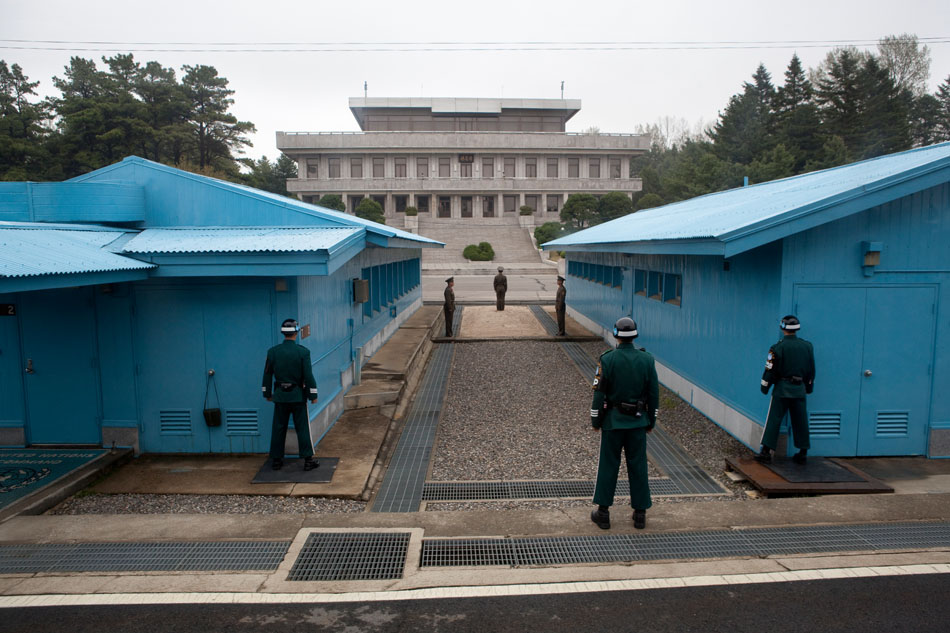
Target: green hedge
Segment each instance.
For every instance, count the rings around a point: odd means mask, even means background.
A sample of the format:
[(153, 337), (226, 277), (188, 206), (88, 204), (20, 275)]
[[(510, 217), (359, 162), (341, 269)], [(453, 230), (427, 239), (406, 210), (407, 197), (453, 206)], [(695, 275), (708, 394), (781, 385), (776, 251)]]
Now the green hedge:
[(472, 244), (467, 246), (463, 249), (463, 256), (467, 259), (473, 261), (490, 261), (494, 258), (495, 254), (491, 245), (487, 242), (482, 242), (477, 245)]

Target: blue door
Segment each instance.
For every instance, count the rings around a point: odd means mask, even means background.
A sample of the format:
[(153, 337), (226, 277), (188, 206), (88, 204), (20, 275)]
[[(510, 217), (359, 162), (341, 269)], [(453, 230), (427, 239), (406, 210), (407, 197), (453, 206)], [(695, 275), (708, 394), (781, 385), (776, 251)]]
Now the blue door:
[(820, 287), (798, 286), (796, 290), (796, 311), (802, 322), (802, 337), (814, 343), (817, 375), (815, 390), (808, 400), (809, 418), (813, 452), (820, 455), (856, 456), (917, 455), (926, 454), (930, 407), (935, 308), (935, 293), (932, 287), (875, 286), (871, 287)]
[[(236, 453), (266, 452), (269, 444), (269, 405), (260, 395), (260, 381), (267, 348), (273, 345), (272, 292), (269, 286), (222, 285), (218, 286), (141, 286), (136, 291), (136, 354), (144, 452), (203, 452)], [(208, 427), (203, 417), (208, 373), (213, 369), (216, 392), (212, 388), (209, 406), (221, 409), (222, 426)]]
[(27, 444), (101, 444), (99, 417), (99, 381), (95, 324), (95, 307), (91, 288), (68, 288), (55, 290), (21, 293), (18, 309), (22, 340), (23, 376), (26, 398)]

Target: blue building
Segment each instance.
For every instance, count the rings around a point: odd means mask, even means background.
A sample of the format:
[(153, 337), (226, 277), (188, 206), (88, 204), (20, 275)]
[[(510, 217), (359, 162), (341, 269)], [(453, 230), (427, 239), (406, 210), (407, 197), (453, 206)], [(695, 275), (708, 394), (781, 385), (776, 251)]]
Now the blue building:
[[(293, 316), (302, 324), (301, 343), (310, 348), (320, 399), (310, 410), (311, 437), (318, 441), (343, 411), (343, 395), (355, 379), (361, 359), (368, 357), (421, 305), (420, 249), (442, 245), (420, 236), (287, 198), (133, 158), (63, 183), (0, 183), (0, 446), (59, 444), (132, 446), (143, 452), (268, 452), (272, 406), (261, 397), (260, 383), (266, 349), (280, 341), (280, 321)], [(210, 369), (214, 375), (223, 421), (220, 427), (207, 427), (202, 415)], [(290, 433), (288, 450), (296, 451), (294, 434)]]
[(758, 389), (768, 347), (779, 338), (779, 319), (792, 312), (803, 322), (801, 335), (815, 344), (817, 367), (816, 387), (808, 402), (813, 454), (853, 456), (914, 455), (950, 458), (950, 399), (944, 397), (950, 377), (950, 144), (945, 143), (809, 174), (713, 194), (629, 215), (544, 244), (545, 249), (567, 251), (568, 310), (576, 320), (606, 337), (618, 316), (633, 315), (640, 327), (640, 343), (655, 355), (662, 382), (745, 444), (758, 449), (769, 401)]

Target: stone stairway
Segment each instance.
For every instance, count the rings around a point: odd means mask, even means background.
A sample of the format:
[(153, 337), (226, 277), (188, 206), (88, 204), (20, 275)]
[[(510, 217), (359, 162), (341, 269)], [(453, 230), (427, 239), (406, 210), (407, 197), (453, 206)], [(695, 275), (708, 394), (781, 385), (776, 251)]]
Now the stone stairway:
[[(445, 249), (423, 249), (422, 260), (423, 275), (454, 275), (495, 274), (497, 266), (504, 266), (506, 274), (543, 274), (551, 272), (552, 266), (545, 263), (531, 239), (531, 229), (520, 227), (518, 217), (480, 218), (477, 223), (468, 225), (456, 221), (451, 223), (434, 219), (419, 219), (418, 234), (446, 243)], [(495, 253), (495, 259), (489, 262), (471, 262), (463, 257), (462, 252), (466, 245), (490, 242)]]

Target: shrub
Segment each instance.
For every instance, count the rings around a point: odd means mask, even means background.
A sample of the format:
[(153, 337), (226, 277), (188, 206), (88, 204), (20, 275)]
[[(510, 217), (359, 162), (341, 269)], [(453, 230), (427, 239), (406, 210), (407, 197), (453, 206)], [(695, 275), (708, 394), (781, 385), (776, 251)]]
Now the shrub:
[(477, 245), (472, 244), (467, 246), (463, 249), (463, 256), (467, 259), (473, 261), (490, 261), (494, 258), (495, 254), (491, 245), (487, 242), (482, 242)]
[(405, 210), (405, 215), (408, 216), (417, 216), (418, 214), (418, 210), (416, 207), (412, 206), (408, 206)]
[(525, 216), (534, 214), (535, 210), (534, 208), (528, 205), (522, 205), (519, 210), (519, 215)]
[(539, 246), (545, 243), (561, 237), (564, 233), (564, 229), (561, 223), (554, 221), (544, 223), (540, 226), (535, 228), (534, 235), (536, 241)]
[(663, 199), (657, 193), (647, 193), (640, 198), (636, 204), (636, 210), (641, 210), (664, 205)]
[(326, 208), (339, 211), (346, 211), (346, 206), (341, 196), (336, 194), (324, 194), (319, 200), (318, 204), (323, 207)]
[(385, 217), (381, 205), (369, 198), (363, 198), (360, 202), (355, 211), (355, 216), (381, 224), (385, 224)]

